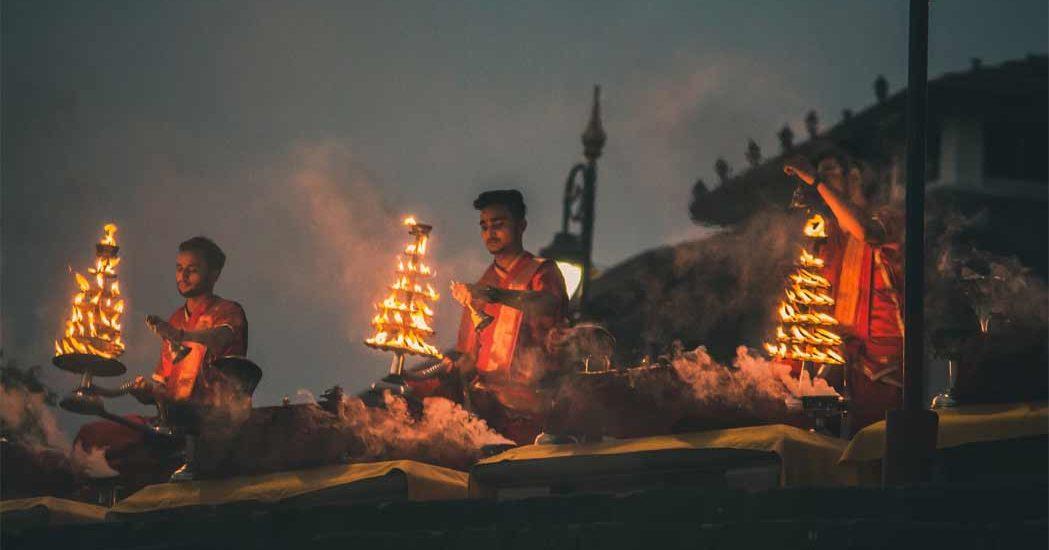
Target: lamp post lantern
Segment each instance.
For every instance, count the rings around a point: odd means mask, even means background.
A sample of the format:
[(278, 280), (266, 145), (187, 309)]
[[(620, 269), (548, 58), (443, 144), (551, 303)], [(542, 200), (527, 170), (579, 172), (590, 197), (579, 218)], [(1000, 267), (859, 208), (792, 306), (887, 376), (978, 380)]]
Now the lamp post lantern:
[[(555, 260), (565, 279), (569, 297), (575, 301), (580, 311), (584, 310), (593, 268), (592, 258), (597, 172), (597, 159), (601, 156), (607, 137), (602, 125), (600, 109), (600, 87), (595, 85), (590, 119), (581, 137), (585, 162), (578, 163), (571, 168), (566, 179), (563, 202), (562, 230), (556, 234), (552, 243), (540, 251), (541, 255)], [(572, 231), (573, 226), (578, 226), (578, 234)]]

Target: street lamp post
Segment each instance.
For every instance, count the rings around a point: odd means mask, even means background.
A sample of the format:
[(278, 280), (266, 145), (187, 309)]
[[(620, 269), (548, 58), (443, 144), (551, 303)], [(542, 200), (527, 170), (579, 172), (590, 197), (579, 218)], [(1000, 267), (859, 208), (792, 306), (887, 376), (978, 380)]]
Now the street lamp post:
[(907, 168), (905, 264), (906, 276), (904, 323), (903, 408), (887, 412), (882, 479), (884, 485), (906, 485), (928, 481), (931, 476), (931, 465), (937, 442), (938, 416), (925, 408), (922, 381), (924, 374), (924, 272), (925, 250), (924, 206), (925, 192), (927, 81), (929, 0), (910, 0), (907, 112)]
[[(565, 185), (561, 231), (555, 235), (553, 243), (540, 251), (541, 255), (555, 260), (566, 279), (570, 299), (574, 294), (572, 283), (578, 280), (578, 308), (581, 312), (585, 306), (593, 269), (592, 257), (597, 171), (597, 160), (601, 155), (607, 137), (602, 125), (600, 109), (600, 86), (595, 86), (590, 119), (581, 137), (586, 161), (574, 165), (569, 172)], [(570, 229), (575, 225), (579, 225), (579, 233), (573, 233)]]

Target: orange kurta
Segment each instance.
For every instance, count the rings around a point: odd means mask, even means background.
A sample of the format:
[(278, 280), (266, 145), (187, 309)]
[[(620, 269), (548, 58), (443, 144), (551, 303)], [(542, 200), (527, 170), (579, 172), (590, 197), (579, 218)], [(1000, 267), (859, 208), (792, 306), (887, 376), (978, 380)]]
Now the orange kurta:
[(895, 230), (898, 225), (887, 213), (876, 219), (884, 226), (886, 235), (885, 244), (875, 244), (861, 241), (843, 230), (832, 216), (828, 218), (828, 238), (819, 255), (825, 260), (824, 272), (831, 284), (836, 302), (834, 315), (841, 324), (849, 372), (855, 424), (857, 428), (883, 418), (884, 411), (897, 405), (900, 397), (899, 386), (903, 344), (902, 297), (902, 280), (899, 267), (900, 238)]
[(487, 304), (484, 311), (496, 319), (477, 336), (469, 312), (464, 308), (459, 330), (456, 349), (461, 353), (476, 357), (476, 367), (479, 372), (493, 373), (498, 372), (511, 378), (516, 378), (533, 370), (530, 366), (521, 364), (522, 359), (532, 360), (529, 354), (543, 347), (547, 333), (564, 318), (568, 302), (564, 281), (555, 263), (524, 252), (505, 273), (493, 262), (476, 284), (511, 290), (523, 290), (550, 293), (556, 297), (559, 305), (558, 310), (551, 316), (538, 316), (499, 304)]
[[(520, 443), (530, 443), (542, 426), (542, 408), (537, 392), (537, 385), (547, 376), (557, 371), (545, 345), (548, 333), (563, 321), (569, 304), (564, 281), (554, 262), (525, 252), (504, 272), (493, 262), (477, 283), (509, 290), (522, 290), (548, 293), (556, 297), (559, 308), (551, 315), (540, 315), (499, 304), (487, 304), (484, 311), (496, 319), (478, 335), (468, 311), (464, 309), (456, 347), (477, 370), (477, 378), (471, 389), (478, 412), (496, 429)], [(493, 402), (486, 406), (485, 397), (491, 397)]]
[[(169, 321), (174, 327), (187, 331), (192, 331), (221, 326), (229, 326), (234, 332), (233, 341), (221, 350), (205, 350), (199, 355), (200, 363), (189, 370), (187, 362), (198, 356), (186, 355), (181, 361), (174, 361), (177, 355), (167, 341), (161, 343), (161, 356), (154, 374), (154, 379), (162, 383), (177, 379), (181, 373), (192, 370), (198, 373), (191, 382), (204, 381), (190, 386), (194, 402), (202, 397), (207, 385), (210, 364), (217, 358), (233, 355), (245, 355), (247, 350), (248, 326), (243, 308), (237, 303), (215, 296), (195, 311), (188, 311), (185, 306), (180, 307), (169, 317)], [(141, 433), (116, 423), (105, 420), (88, 423), (81, 427), (74, 442), (88, 450), (95, 448), (104, 448), (109, 465), (125, 476), (133, 478), (149, 479), (151, 475), (149, 470), (158, 466), (160, 458), (152, 454), (145, 446)], [(149, 423), (151, 419), (137, 415), (129, 415), (125, 418), (138, 423)]]
[[(186, 343), (182, 346), (174, 345), (166, 341), (161, 344), (160, 358), (152, 378), (166, 386), (169, 397), (181, 400), (199, 392), (207, 386), (210, 366), (217, 358), (246, 355), (248, 340), (248, 324), (244, 310), (238, 303), (214, 296), (191, 312), (185, 304), (170, 315), (168, 321), (173, 327), (189, 332), (225, 326), (230, 328), (233, 334), (231, 342), (222, 349), (207, 349), (196, 343)], [(201, 383), (204, 387), (197, 386), (197, 382)]]

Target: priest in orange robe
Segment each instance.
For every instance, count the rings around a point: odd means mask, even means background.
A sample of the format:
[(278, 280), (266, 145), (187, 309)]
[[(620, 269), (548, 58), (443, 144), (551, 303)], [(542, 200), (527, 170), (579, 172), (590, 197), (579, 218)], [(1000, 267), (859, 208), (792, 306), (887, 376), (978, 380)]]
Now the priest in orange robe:
[(813, 186), (831, 213), (827, 226), (827, 242), (819, 252), (825, 263), (824, 273), (833, 287), (835, 301), (834, 317), (839, 321), (845, 342), (849, 391), (851, 395), (850, 413), (852, 431), (884, 418), (886, 411), (899, 406), (901, 397), (901, 373), (904, 327), (902, 315), (901, 223), (897, 214), (891, 209), (872, 210), (869, 205), (859, 166), (840, 150), (827, 148), (814, 159), (815, 171), (801, 162), (786, 164), (784, 171)]
[[(169, 415), (168, 421), (191, 435), (198, 433), (203, 408), (221, 405), (227, 392), (218, 391), (221, 380), (210, 368), (215, 359), (231, 356), (244, 356), (247, 350), (248, 324), (243, 308), (235, 302), (224, 299), (214, 294), (214, 287), (225, 264), (225, 253), (212, 241), (204, 237), (195, 237), (180, 244), (176, 262), (176, 290), (187, 300), (165, 321), (156, 316), (148, 316), (147, 325), (162, 338), (160, 358), (150, 381), (140, 376), (135, 379), (132, 394), (143, 404), (161, 403)], [(151, 461), (141, 433), (113, 422), (102, 421), (86, 424), (80, 429), (74, 443), (88, 450), (98, 447), (105, 448), (107, 460), (119, 473), (135, 475), (134, 470), (151, 467)], [(176, 474), (175, 479), (192, 479), (192, 464), (186, 463)], [(138, 415), (128, 415), (127, 419), (144, 424), (154, 420)]]
[(553, 261), (534, 256), (523, 248), (523, 235), (527, 226), (525, 202), (518, 190), (497, 190), (482, 193), (472, 204), (480, 213), (481, 237), (494, 260), (475, 284), (452, 283), (452, 295), (464, 307), (456, 347), (458, 360), (445, 359), (443, 366), (447, 372), (457, 371), (464, 386), (464, 398), (473, 411), (488, 422), (491, 427), (519, 444), (531, 444), (542, 430), (547, 405), (542, 390), (543, 384), (559, 374), (559, 367), (551, 356), (548, 340), (552, 330), (562, 325), (567, 313), (568, 299), (563, 278)]

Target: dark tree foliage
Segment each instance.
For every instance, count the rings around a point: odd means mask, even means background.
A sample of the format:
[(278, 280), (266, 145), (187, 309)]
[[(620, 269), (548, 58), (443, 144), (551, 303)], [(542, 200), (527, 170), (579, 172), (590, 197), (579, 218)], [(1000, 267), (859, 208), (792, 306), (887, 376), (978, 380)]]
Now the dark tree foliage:
[(793, 145), (794, 133), (789, 125), (785, 124), (781, 130), (777, 134), (780, 142), (781, 152), (786, 153), (793, 149)]
[(819, 133), (819, 118), (817, 114), (814, 110), (810, 110), (806, 116), (805, 120), (804, 120), (807, 132), (810, 139), (815, 139)]
[(751, 167), (755, 167), (761, 164), (762, 160), (762, 155), (761, 150), (757, 143), (751, 138), (748, 142), (747, 149), (745, 155), (746, 159)]
[(874, 89), (876, 100), (880, 103), (884, 102), (887, 99), (889, 86), (886, 78), (882, 75), (878, 75), (874, 83)]

